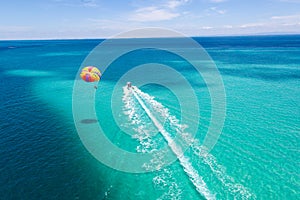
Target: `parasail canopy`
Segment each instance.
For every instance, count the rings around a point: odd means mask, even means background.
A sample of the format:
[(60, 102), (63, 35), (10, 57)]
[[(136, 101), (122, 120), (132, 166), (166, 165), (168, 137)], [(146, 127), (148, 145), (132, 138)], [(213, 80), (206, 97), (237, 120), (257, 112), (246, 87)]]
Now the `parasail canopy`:
[(80, 74), (80, 76), (84, 81), (88, 82), (92, 82), (99, 81), (101, 78), (101, 74), (100, 70), (93, 66), (88, 66), (83, 68)]

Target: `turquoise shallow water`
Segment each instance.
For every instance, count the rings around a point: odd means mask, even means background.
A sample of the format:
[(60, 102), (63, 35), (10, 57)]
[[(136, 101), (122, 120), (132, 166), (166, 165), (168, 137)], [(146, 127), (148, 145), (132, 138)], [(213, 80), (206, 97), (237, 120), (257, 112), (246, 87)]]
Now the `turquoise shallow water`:
[[(0, 83), (0, 135), (0, 183), (1, 199), (203, 199), (204, 189), (191, 180), (200, 177), (206, 185), (206, 189), (218, 199), (300, 199), (299, 159), (300, 133), (300, 36), (250, 36), (248, 37), (223, 37), (195, 38), (206, 50), (215, 62), (222, 76), (226, 92), (226, 117), (222, 133), (215, 147), (206, 158), (198, 151), (208, 128), (211, 112), (211, 105), (207, 87), (199, 77), (174, 55), (151, 49), (132, 52), (113, 63), (104, 74), (96, 92), (96, 110), (99, 124), (105, 128), (106, 136), (117, 146), (132, 152), (149, 151), (167, 146), (161, 135), (139, 137), (145, 132), (139, 132), (139, 127), (144, 126), (143, 130), (156, 131), (150, 119), (134, 97), (130, 95), (123, 99), (123, 92), (120, 88), (120, 99), (116, 101), (118, 120), (113, 119), (110, 93), (123, 73), (136, 65), (151, 62), (157, 62), (180, 69), (197, 90), (200, 109), (200, 126), (195, 137), (200, 140), (196, 142), (183, 154), (189, 162), (177, 161), (157, 171), (139, 174), (121, 172), (110, 168), (97, 161), (85, 148), (79, 138), (74, 124), (72, 112), (72, 91), (77, 72), (85, 58), (94, 47), (103, 40), (14, 41), (0, 41), (0, 72), (2, 79)], [(168, 122), (172, 117), (180, 118), (180, 105), (170, 90), (158, 85), (151, 84), (141, 87), (140, 96), (157, 118), (161, 115), (154, 105), (161, 104), (164, 108), (168, 108), (169, 118), (164, 118), (166, 129), (172, 132), (180, 122)], [(126, 134), (115, 124), (119, 123), (126, 129), (135, 128), (131, 135)], [(187, 133), (193, 125), (194, 117), (187, 120)], [(136, 115), (135, 119), (131, 118), (124, 111), (134, 111)], [(188, 163), (192, 165), (196, 173), (187, 172)], [(87, 91), (85, 98), (91, 98), (94, 94)], [(148, 102), (148, 96), (155, 97), (155, 102)], [(82, 123), (95, 123), (92, 118)], [(115, 161), (121, 165), (124, 160)], [(135, 123), (131, 123), (136, 119), (140, 119)]]

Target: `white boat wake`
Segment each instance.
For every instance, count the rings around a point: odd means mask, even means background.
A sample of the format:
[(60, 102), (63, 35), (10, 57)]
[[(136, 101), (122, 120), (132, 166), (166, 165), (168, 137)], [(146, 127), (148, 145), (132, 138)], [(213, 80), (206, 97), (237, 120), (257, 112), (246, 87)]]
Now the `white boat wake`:
[[(179, 120), (174, 116), (170, 114), (169, 109), (165, 107), (148, 94), (143, 92), (135, 86), (131, 86), (130, 88), (126, 87), (123, 88), (124, 94), (123, 99), (125, 111), (124, 113), (128, 116), (132, 124), (139, 125), (136, 136), (143, 145), (143, 148), (138, 147), (137, 152), (149, 152), (157, 149), (158, 145), (151, 138), (153, 137), (152, 133), (156, 130), (149, 130), (154, 128), (144, 123), (143, 116), (145, 119), (145, 112), (155, 127), (163, 137), (174, 154), (175, 154), (189, 179), (193, 184), (198, 192), (207, 199), (215, 199), (215, 195), (208, 189), (207, 185), (196, 169), (193, 165), (189, 157), (185, 156), (180, 145), (175, 142), (172, 136), (180, 136), (182, 142), (190, 146), (194, 155), (198, 156), (199, 159), (208, 166), (214, 175), (222, 184), (234, 197), (243, 199), (256, 198), (253, 194), (249, 192), (247, 188), (240, 184), (236, 183), (233, 178), (226, 174), (224, 167), (219, 164), (214, 156), (206, 152), (204, 148), (201, 146), (199, 141), (191, 137), (192, 136), (184, 131), (187, 126), (180, 124)], [(138, 111), (137, 104), (138, 104), (143, 108)], [(163, 128), (166, 123), (168, 125), (168, 129)], [(159, 157), (157, 161), (161, 160)]]

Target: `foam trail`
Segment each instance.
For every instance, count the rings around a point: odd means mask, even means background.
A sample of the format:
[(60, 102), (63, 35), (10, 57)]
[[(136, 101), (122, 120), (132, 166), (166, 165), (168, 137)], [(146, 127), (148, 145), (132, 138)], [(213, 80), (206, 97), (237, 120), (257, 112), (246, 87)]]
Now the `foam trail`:
[(226, 174), (225, 168), (217, 162), (216, 158), (212, 155), (206, 152), (204, 147), (201, 146), (199, 141), (191, 137), (190, 134), (184, 132), (184, 126), (180, 125), (179, 120), (174, 116), (170, 114), (169, 109), (165, 107), (160, 103), (153, 99), (155, 98), (144, 92), (135, 87), (134, 89), (139, 96), (150, 106), (152, 107), (154, 111), (158, 113), (169, 123), (172, 130), (182, 137), (183, 141), (187, 144), (189, 144), (194, 154), (198, 156), (202, 159), (205, 164), (208, 165), (211, 170), (216, 177), (229, 192), (236, 197), (240, 197), (244, 199), (255, 198), (255, 195), (250, 192), (247, 188), (242, 185), (235, 182), (234, 178)]
[(162, 135), (167, 142), (169, 147), (170, 147), (173, 152), (177, 157), (184, 170), (193, 184), (196, 188), (196, 189), (201, 195), (207, 199), (215, 199), (215, 196), (211, 194), (206, 184), (203, 180), (202, 178), (193, 167), (189, 161), (189, 159), (183, 155), (182, 149), (178, 146), (176, 144), (169, 133), (166, 131), (160, 123), (154, 116), (146, 106), (139, 96), (138, 95), (136, 91), (136, 87), (132, 86), (132, 90), (133, 94), (146, 113), (152, 121), (153, 123)]
[(134, 138), (138, 139), (140, 143), (141, 146), (138, 146), (136, 150), (138, 151), (136, 152), (144, 152), (142, 153), (148, 152), (148, 149), (152, 146), (148, 145), (149, 143), (150, 138), (149, 134), (149, 130), (146, 129), (149, 127), (146, 123), (142, 118), (141, 115), (135, 105), (136, 104), (134, 98), (132, 98), (132, 94), (131, 91), (123, 89), (124, 93), (123, 99), (124, 105), (124, 114), (128, 116), (132, 125), (135, 125), (134, 129), (138, 134), (131, 136)]
[(194, 153), (202, 158), (205, 164), (207, 164), (215, 175), (229, 191), (232, 194), (237, 198), (248, 199), (252, 198), (256, 198), (257, 197), (253, 194), (246, 188), (241, 184), (235, 183), (235, 180), (230, 176), (226, 174), (226, 171), (224, 167), (217, 162), (216, 158), (212, 155), (206, 152), (205, 152), (204, 148), (202, 148), (199, 146), (194, 147)]
[[(152, 138), (152, 133), (157, 134), (157, 129), (152, 126), (149, 126), (149, 123), (153, 124), (152, 123), (149, 118), (143, 119), (143, 114), (144, 112), (138, 104), (133, 96), (132, 91), (125, 88), (123, 88), (124, 93), (123, 98), (124, 107), (123, 108), (124, 114), (128, 116), (133, 127), (137, 133), (131, 137), (138, 139), (140, 145), (136, 149), (137, 152), (146, 153), (153, 151), (158, 148), (158, 143), (163, 143), (163, 138), (159, 137), (154, 140)], [(161, 169), (158, 173), (153, 179), (154, 186), (159, 188), (159, 190), (164, 190), (164, 193), (157, 200), (170, 199), (181, 199), (182, 190), (177, 181), (175, 177), (173, 177), (173, 173), (171, 169), (167, 167)], [(152, 160), (150, 164), (155, 164), (155, 166), (161, 166), (164, 164), (161, 155), (157, 155), (156, 160)], [(150, 165), (144, 167), (154, 168)]]

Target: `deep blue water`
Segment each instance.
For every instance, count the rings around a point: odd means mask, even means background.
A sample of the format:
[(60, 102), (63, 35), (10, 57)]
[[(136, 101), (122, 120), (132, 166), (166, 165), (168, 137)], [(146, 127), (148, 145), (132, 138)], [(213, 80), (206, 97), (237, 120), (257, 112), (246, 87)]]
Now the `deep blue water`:
[[(96, 160), (84, 147), (78, 135), (74, 124), (72, 112), (72, 91), (77, 72), (89, 52), (104, 40), (44, 40), (42, 41), (0, 41), (0, 112), (0, 199), (172, 199), (199, 199), (204, 198), (191, 182), (178, 161), (167, 167), (155, 172), (143, 174), (134, 174), (116, 171)], [(190, 150), (185, 154), (206, 183), (209, 190), (218, 199), (300, 199), (299, 161), (300, 129), (300, 35), (295, 35), (283, 36), (204, 37), (194, 39), (202, 45), (214, 61), (222, 76), (226, 92), (226, 117), (222, 134), (211, 154), (211, 158), (200, 158)], [(97, 103), (96, 107), (100, 122), (106, 129), (108, 139), (125, 149), (139, 144), (142, 149), (144, 145), (127, 136), (115, 125), (110, 113), (110, 97), (105, 92), (111, 90), (123, 73), (139, 64), (157, 62), (167, 65), (179, 59), (175, 55), (152, 49), (146, 49), (125, 55), (111, 65), (104, 74), (96, 93)], [(194, 88), (200, 88), (197, 94), (202, 104), (200, 125), (197, 136), (201, 142), (207, 128), (210, 116), (210, 100), (206, 90), (208, 86), (194, 77), (195, 73), (189, 66), (179, 62), (172, 65), (181, 70), (185, 76), (189, 76)], [(143, 93), (153, 96), (175, 116), (180, 117), (177, 103), (169, 91), (156, 85), (147, 85), (142, 88)], [(151, 123), (146, 116), (143, 123), (151, 128)], [(124, 125), (128, 124), (126, 116), (121, 116)], [(159, 144), (160, 138), (151, 138)]]

